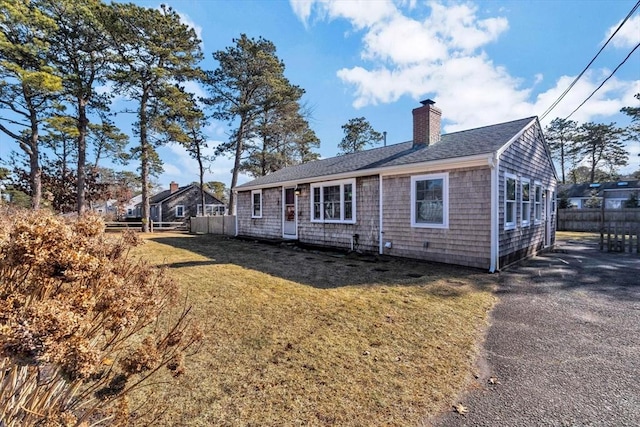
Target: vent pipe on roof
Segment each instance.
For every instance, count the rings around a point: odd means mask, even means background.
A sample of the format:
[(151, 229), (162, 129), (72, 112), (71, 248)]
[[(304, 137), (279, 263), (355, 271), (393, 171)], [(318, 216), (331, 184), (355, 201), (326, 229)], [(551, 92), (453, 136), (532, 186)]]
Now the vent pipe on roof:
[(426, 146), (438, 142), (440, 139), (441, 125), (441, 110), (434, 106), (435, 102), (429, 98), (420, 102), (423, 106), (413, 109), (413, 147)]
[(383, 139), (384, 147), (386, 147), (387, 143), (387, 131), (383, 131)]

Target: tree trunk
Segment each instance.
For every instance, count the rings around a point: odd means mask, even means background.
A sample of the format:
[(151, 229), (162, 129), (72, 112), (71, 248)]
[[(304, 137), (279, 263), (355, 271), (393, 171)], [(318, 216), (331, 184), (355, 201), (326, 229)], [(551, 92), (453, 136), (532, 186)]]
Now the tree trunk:
[(139, 115), (140, 137), (141, 172), (142, 194), (142, 232), (146, 233), (150, 231), (150, 223), (149, 178), (149, 147), (147, 131), (147, 113), (146, 108), (148, 101), (148, 94), (145, 90), (141, 98)]
[(562, 184), (565, 184), (565, 158), (564, 141), (561, 141), (561, 164)]
[(196, 140), (197, 136), (193, 135), (195, 143), (196, 152), (196, 156), (199, 168), (199, 179), (201, 199), (202, 211), (202, 216), (205, 216), (205, 203), (206, 201), (204, 187), (204, 168), (202, 160), (202, 155), (200, 151), (200, 142)]
[(31, 130), (31, 134), (28, 141), (29, 150), (30, 174), (30, 181), (32, 192), (32, 197), (31, 204), (33, 209), (36, 210), (40, 209), (42, 197), (42, 171), (39, 162), (39, 150), (38, 143), (39, 133), (37, 120), (34, 113), (32, 113), (30, 118)]
[(85, 103), (83, 99), (78, 99), (78, 120), (77, 129), (79, 133), (77, 143), (78, 154), (77, 165), (77, 212), (80, 216), (86, 209), (86, 140), (88, 121)]
[(240, 167), (241, 157), (243, 150), (243, 139), (244, 129), (246, 125), (246, 117), (243, 115), (240, 122), (240, 126), (237, 133), (236, 148), (234, 166), (232, 173), (231, 188), (229, 199), (229, 209), (230, 215), (236, 215), (234, 188), (237, 183), (239, 169)]

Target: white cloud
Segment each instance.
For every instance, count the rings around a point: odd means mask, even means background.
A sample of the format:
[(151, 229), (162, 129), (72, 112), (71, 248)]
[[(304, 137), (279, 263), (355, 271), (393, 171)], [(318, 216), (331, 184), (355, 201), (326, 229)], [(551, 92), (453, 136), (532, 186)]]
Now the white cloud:
[(426, 61), (431, 62), (445, 60), (448, 55), (447, 46), (442, 42), (422, 23), (402, 15), (397, 15), (387, 22), (375, 24), (364, 37), (364, 50), (362, 55), (364, 59), (390, 61), (398, 65), (403, 65)]
[[(619, 48), (634, 48), (640, 41), (640, 15), (636, 15), (631, 17), (622, 27), (612, 40), (612, 46)], [(604, 44), (606, 41), (618, 27), (622, 21), (622, 20), (609, 28), (602, 42)]]
[(196, 98), (197, 99), (208, 96), (205, 89), (197, 82), (192, 80), (191, 80), (181, 83), (184, 87), (186, 92), (188, 92), (194, 94)]
[[(590, 121), (605, 121), (619, 112), (622, 107), (634, 104), (633, 94), (637, 93), (640, 88), (640, 80), (632, 81), (619, 80), (613, 77), (598, 91), (577, 111), (570, 118), (580, 123)], [(591, 94), (605, 77), (609, 75), (609, 70), (588, 71), (547, 117), (541, 122), (545, 126), (556, 117), (566, 117)], [(533, 107), (540, 114), (548, 108), (574, 80), (576, 76), (563, 76), (558, 79), (555, 86), (543, 93), (539, 94)]]
[(348, 20), (358, 29), (362, 29), (388, 17), (396, 13), (397, 9), (391, 0), (380, 0), (376, 1), (364, 0), (352, 0), (348, 1), (332, 0), (290, 0), (290, 4), (294, 12), (303, 23), (307, 24), (312, 12), (314, 12), (319, 15), (320, 19), (332, 19), (343, 18)]
[(312, 7), (316, 0), (290, 0), (290, 5), (293, 10), (295, 15), (306, 25), (310, 16), (312, 11)]
[[(546, 110), (571, 82), (572, 77), (560, 77), (554, 86), (536, 95), (533, 89), (545, 80), (541, 73), (533, 75), (533, 83), (527, 87), (524, 80), (511, 75), (507, 69), (493, 62), (483, 48), (494, 42), (510, 28), (505, 17), (480, 17), (477, 7), (471, 3), (453, 4), (432, 1), (427, 4), (431, 12), (425, 17), (417, 17), (422, 9), (408, 11), (402, 8), (405, 2), (379, 2), (377, 9), (355, 7), (355, 2), (342, 2), (338, 0), (316, 0), (305, 3), (304, 14), (296, 12), (307, 21), (315, 13), (321, 19), (345, 18), (354, 28), (363, 30), (361, 53), (363, 64), (338, 70), (337, 75), (343, 82), (354, 88), (353, 107), (358, 108), (397, 101), (405, 95), (418, 100), (429, 94), (445, 112), (445, 132), (540, 114)], [(624, 106), (625, 97), (638, 92), (637, 83), (612, 79), (577, 112), (574, 119), (582, 122), (614, 115)], [(566, 116), (589, 95), (608, 74), (607, 70), (588, 72), (546, 120)], [(640, 30), (635, 35), (640, 39)], [(626, 26), (638, 25), (630, 22)]]

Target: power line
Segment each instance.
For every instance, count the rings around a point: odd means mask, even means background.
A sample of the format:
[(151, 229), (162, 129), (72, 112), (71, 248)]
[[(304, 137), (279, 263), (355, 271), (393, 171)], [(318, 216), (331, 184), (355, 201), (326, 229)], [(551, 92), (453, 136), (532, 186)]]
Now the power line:
[(617, 71), (630, 57), (640, 46), (640, 43), (638, 43), (625, 58), (610, 74), (583, 102), (566, 117), (565, 120), (569, 119), (572, 115), (586, 103), (597, 91), (603, 87), (603, 86)]
[(640, 0), (639, 0), (627, 15), (616, 29), (609, 37), (605, 43), (587, 65), (582, 71), (572, 82), (565, 90), (540, 117), (540, 120), (544, 119), (557, 105), (575, 85), (598, 57), (608, 44), (628, 20), (635, 12), (640, 6)]

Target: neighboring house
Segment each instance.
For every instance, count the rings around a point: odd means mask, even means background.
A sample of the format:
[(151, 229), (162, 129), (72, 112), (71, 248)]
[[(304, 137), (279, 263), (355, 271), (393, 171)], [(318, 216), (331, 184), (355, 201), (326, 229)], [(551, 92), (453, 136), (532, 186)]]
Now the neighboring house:
[[(226, 212), (224, 204), (209, 192), (205, 189), (205, 203), (204, 210), (201, 203), (201, 198), (200, 187), (194, 183), (180, 188), (177, 183), (171, 181), (169, 190), (163, 191), (155, 195), (150, 198), (150, 219), (154, 222), (177, 222), (185, 220), (192, 216), (203, 216), (203, 211), (205, 216), (212, 215), (222, 215)], [(141, 203), (136, 206), (141, 206)]]
[(117, 213), (117, 200), (113, 199), (110, 200), (97, 202), (91, 204), (91, 210), (96, 213), (102, 216), (113, 215), (114, 217)]
[(383, 147), (288, 167), (234, 188), (237, 193), (237, 234), (255, 237), (296, 239), (304, 243), (483, 268), (492, 272), (552, 245), (555, 239), (555, 193), (557, 177), (538, 119), (533, 117), (440, 136), (441, 111), (428, 99), (422, 106), (413, 110), (413, 141)]
[(124, 218), (135, 218), (140, 219), (142, 216), (141, 208), (142, 196), (140, 193), (139, 195), (135, 196), (128, 201), (123, 207), (124, 213)]
[(610, 209), (619, 209), (625, 207), (625, 203), (633, 196), (640, 200), (640, 180), (627, 181), (595, 183), (571, 184), (559, 185), (558, 190), (559, 196), (567, 199), (571, 206), (578, 209), (582, 209), (592, 205), (601, 206), (603, 196), (606, 199), (605, 208)]

